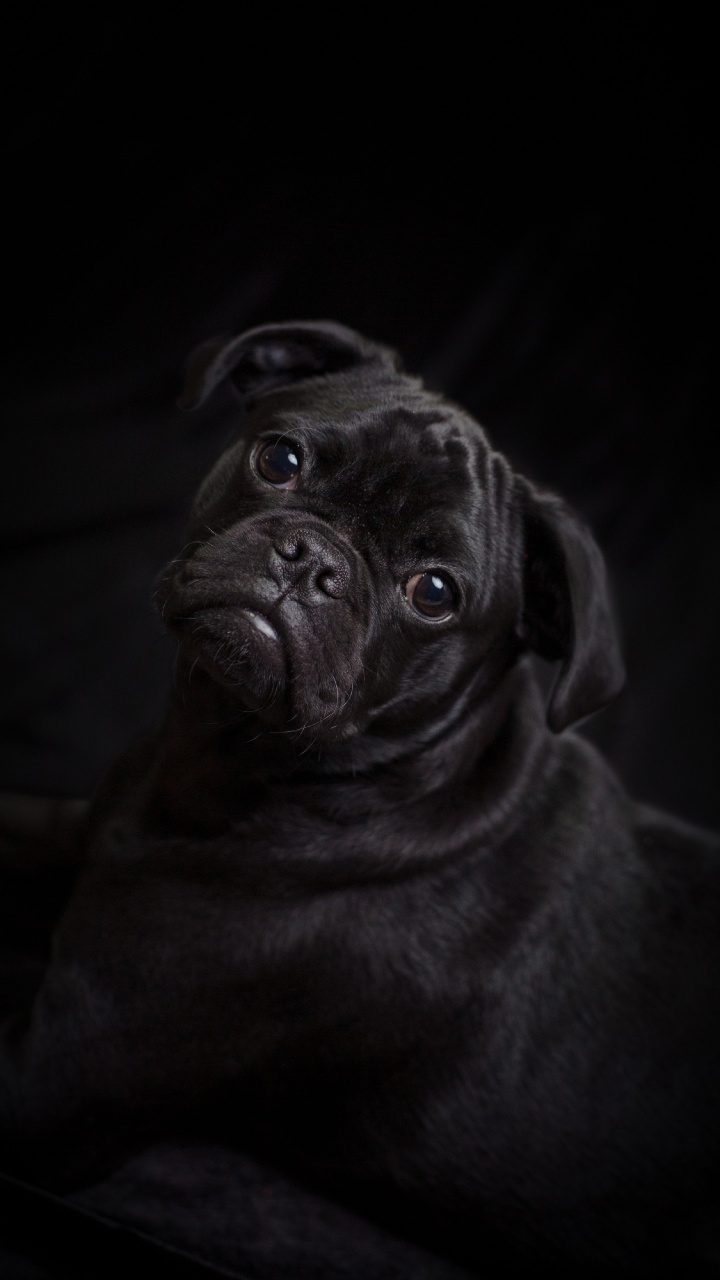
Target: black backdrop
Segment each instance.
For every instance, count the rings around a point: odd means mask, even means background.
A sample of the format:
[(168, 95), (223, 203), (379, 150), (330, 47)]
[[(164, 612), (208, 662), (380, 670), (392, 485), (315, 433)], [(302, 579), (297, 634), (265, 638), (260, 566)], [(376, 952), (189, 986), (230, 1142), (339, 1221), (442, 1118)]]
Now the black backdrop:
[[(23, 29), (5, 37), (4, 310), (0, 527), (2, 570), (0, 790), (87, 796), (119, 749), (158, 718), (172, 677), (172, 649), (152, 609), (153, 578), (180, 545), (189, 496), (232, 428), (232, 405), (222, 395), (195, 417), (174, 408), (186, 351), (213, 333), (290, 318), (335, 318), (399, 347), (408, 365), (472, 409), (519, 468), (560, 491), (590, 520), (609, 562), (624, 639), (629, 684), (617, 702), (582, 728), (600, 743), (634, 793), (697, 822), (719, 827), (720, 489), (714, 443), (718, 217), (713, 82), (703, 51), (711, 39), (685, 15), (613, 23), (603, 10), (582, 18), (530, 16), (505, 5), (502, 25), (489, 10), (408, 17), (346, 9), (333, 17), (275, 11), (194, 11), (152, 31), (148, 20), (112, 10), (70, 22), (65, 10), (26, 15)], [(213, 1153), (210, 1167), (172, 1150), (118, 1176), (97, 1203), (178, 1244), (196, 1220), (201, 1256), (253, 1255), (253, 1275), (300, 1274), (298, 1257), (312, 1258), (312, 1275), (436, 1275), (348, 1222), (273, 1183), (238, 1156)], [(90, 1248), (89, 1225), (61, 1218), (79, 1276), (79, 1249), (93, 1254), (87, 1274), (126, 1272), (116, 1235)], [(0, 1255), (0, 1274), (19, 1275), (44, 1232), (53, 1259), (62, 1233), (32, 1200), (17, 1270)], [(178, 1169), (184, 1169), (186, 1199), (167, 1200), (168, 1177), (178, 1198)], [(203, 1218), (207, 1185), (221, 1189)]]
[(599, 15), (587, 28), (534, 24), (509, 12), (503, 32), (478, 15), (464, 30), (435, 16), (420, 34), (352, 13), (301, 31), (273, 12), (249, 32), (247, 13), (224, 30), (199, 13), (170, 38), (114, 13), (73, 32), (59, 16), (22, 33), (12, 54), (5, 236), (7, 337), (3, 383), (3, 706), (0, 787), (32, 792), (85, 796), (119, 748), (158, 716), (170, 679), (172, 655), (151, 607), (153, 577), (180, 544), (188, 496), (228, 434), (232, 409), (224, 399), (186, 419), (173, 407), (186, 351), (211, 334), (275, 319), (333, 317), (400, 347), (407, 364), (471, 408), (520, 469), (563, 492), (590, 521), (610, 562), (630, 677), (619, 702), (587, 726), (637, 795), (705, 824), (719, 823), (718, 473), (714, 451), (716, 207), (713, 203), (712, 99), (701, 54), (707, 32), (611, 29)]

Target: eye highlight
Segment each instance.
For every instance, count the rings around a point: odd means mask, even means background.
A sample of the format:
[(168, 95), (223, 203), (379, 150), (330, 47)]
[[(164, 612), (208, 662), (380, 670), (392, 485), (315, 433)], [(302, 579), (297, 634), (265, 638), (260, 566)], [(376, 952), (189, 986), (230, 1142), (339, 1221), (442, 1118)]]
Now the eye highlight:
[(292, 441), (276, 440), (261, 446), (255, 455), (255, 466), (262, 478), (278, 489), (291, 489), (296, 487), (301, 468), (301, 454), (299, 448)]
[(452, 615), (456, 606), (456, 597), (452, 586), (438, 573), (431, 570), (413, 575), (407, 582), (405, 588), (406, 597), (415, 611), (427, 620), (438, 621), (446, 619)]

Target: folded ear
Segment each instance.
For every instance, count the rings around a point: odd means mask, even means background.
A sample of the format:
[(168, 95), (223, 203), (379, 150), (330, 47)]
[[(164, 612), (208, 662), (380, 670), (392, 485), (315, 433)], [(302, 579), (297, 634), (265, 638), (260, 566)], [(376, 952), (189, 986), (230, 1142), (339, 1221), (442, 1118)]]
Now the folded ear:
[(625, 677), (603, 557), (587, 526), (556, 496), (539, 492), (525, 481), (525, 597), (523, 632), (526, 644), (544, 658), (561, 661), (560, 671), (550, 697), (547, 715), (549, 727), (556, 732), (602, 708), (620, 691)]
[(399, 358), (390, 349), (369, 340), (345, 326), (329, 321), (300, 321), (259, 326), (235, 337), (221, 337), (210, 339), (192, 352), (187, 362), (184, 389), (177, 402), (182, 410), (191, 410), (202, 404), (221, 381), (229, 376), (242, 398), (250, 400), (279, 387), (310, 377), (339, 371), (363, 364), (380, 364), (398, 372), (400, 367)]

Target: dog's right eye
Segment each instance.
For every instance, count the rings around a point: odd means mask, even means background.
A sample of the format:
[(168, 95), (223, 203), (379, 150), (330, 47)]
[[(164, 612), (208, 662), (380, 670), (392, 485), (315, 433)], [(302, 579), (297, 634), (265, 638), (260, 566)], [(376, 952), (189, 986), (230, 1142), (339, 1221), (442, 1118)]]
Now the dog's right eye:
[(301, 457), (299, 449), (292, 441), (279, 440), (263, 445), (256, 454), (255, 463), (258, 473), (275, 488), (290, 489), (295, 488), (301, 467)]

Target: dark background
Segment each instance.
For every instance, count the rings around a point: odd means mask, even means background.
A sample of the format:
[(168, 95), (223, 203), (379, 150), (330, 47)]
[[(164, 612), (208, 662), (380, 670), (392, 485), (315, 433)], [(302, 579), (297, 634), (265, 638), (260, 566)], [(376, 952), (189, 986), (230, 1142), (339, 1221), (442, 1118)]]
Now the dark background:
[[(223, 394), (194, 417), (174, 408), (186, 353), (207, 336), (272, 320), (334, 318), (399, 347), (408, 367), (468, 406), (520, 470), (563, 493), (588, 518), (608, 559), (623, 633), (629, 683), (617, 702), (582, 728), (599, 742), (635, 795), (702, 824), (720, 827), (720, 608), (720, 484), (716, 459), (717, 163), (712, 39), (691, 17), (534, 16), (504, 4), (502, 23), (492, 10), (402, 15), (345, 9), (336, 16), (208, 9), (151, 29), (149, 18), (97, 13), (72, 27), (65, 11), (25, 15), (23, 27), (5, 31), (4, 284), (0, 530), (2, 561), (0, 790), (85, 797), (122, 746), (158, 719), (172, 678), (172, 649), (153, 611), (153, 578), (180, 546), (190, 496), (232, 429), (232, 408)], [(178, 1245), (193, 1237), (201, 1257), (252, 1257), (252, 1275), (310, 1273), (364, 1276), (440, 1275), (322, 1205), (311, 1205), (229, 1151), (204, 1158), (173, 1150), (122, 1172), (95, 1196), (100, 1207)], [(90, 1249), (89, 1274), (126, 1271), (115, 1233), (91, 1248), (88, 1222), (54, 1229), (48, 1209), (31, 1200), (15, 1263), (0, 1255), (0, 1276), (83, 1275), (78, 1251)], [(63, 1230), (70, 1249), (69, 1271), (24, 1269), (41, 1236), (54, 1260)]]
[(301, 32), (273, 12), (261, 28), (236, 14), (236, 29), (196, 14), (183, 30), (151, 32), (114, 13), (74, 31), (64, 25), (20, 32), (7, 60), (13, 83), (6, 112), (5, 307), (8, 323), (3, 380), (3, 699), (0, 788), (86, 796), (117, 751), (159, 715), (168, 686), (173, 656), (151, 607), (154, 576), (180, 545), (188, 499), (232, 427), (226, 399), (189, 418), (174, 408), (186, 352), (209, 335), (270, 320), (333, 317), (399, 347), (408, 366), (471, 408), (520, 470), (559, 490), (589, 519), (608, 559), (621, 619), (629, 677), (620, 701), (588, 726), (636, 795), (704, 824), (720, 825), (718, 468), (715, 459), (716, 168), (713, 152), (713, 93), (702, 53), (710, 34), (689, 27), (615, 28), (604, 18), (555, 26), (508, 12), (503, 30), (481, 15), (464, 29), (450, 19), (403, 31), (355, 13)]

